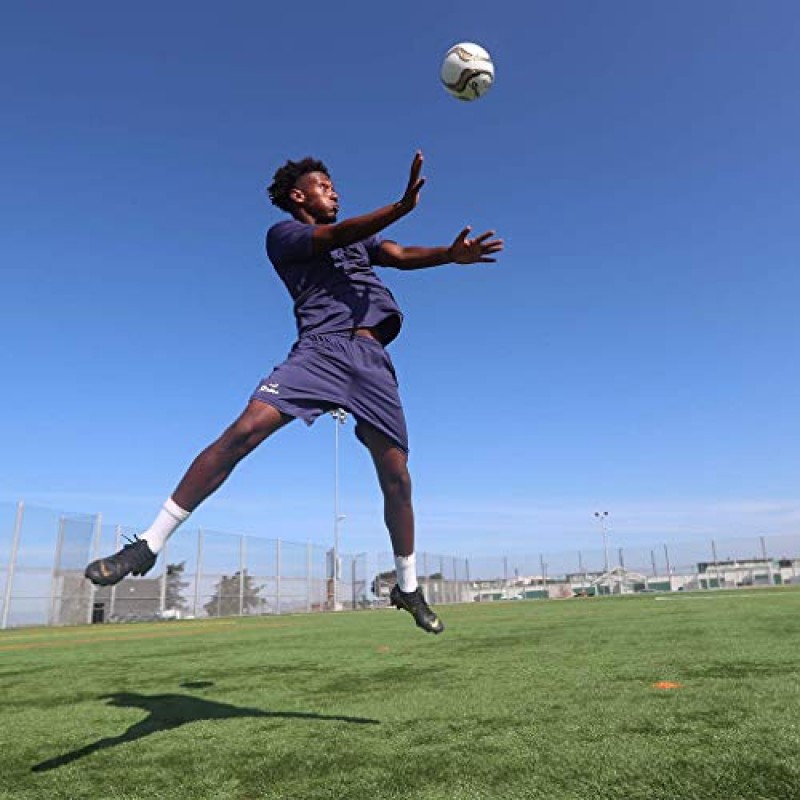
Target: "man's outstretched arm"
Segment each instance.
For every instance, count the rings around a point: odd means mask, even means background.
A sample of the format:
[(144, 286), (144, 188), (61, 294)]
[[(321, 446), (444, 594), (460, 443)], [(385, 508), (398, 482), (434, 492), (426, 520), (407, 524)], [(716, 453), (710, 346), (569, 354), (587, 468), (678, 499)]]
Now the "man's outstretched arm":
[(405, 247), (391, 241), (381, 241), (377, 262), (379, 265), (405, 270), (421, 269), (451, 263), (466, 264), (495, 262), (494, 254), (499, 253), (503, 248), (503, 240), (493, 238), (495, 231), (488, 231), (474, 238), (467, 238), (472, 228), (468, 226), (461, 231), (449, 247), (423, 247), (415, 246)]

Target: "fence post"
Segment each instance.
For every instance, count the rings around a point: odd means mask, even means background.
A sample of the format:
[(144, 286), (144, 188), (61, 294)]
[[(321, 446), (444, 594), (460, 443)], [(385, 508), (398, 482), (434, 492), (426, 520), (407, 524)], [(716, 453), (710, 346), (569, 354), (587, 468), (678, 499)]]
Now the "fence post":
[(201, 528), (197, 533), (197, 545), (196, 568), (195, 588), (193, 606), (193, 615), (196, 619), (198, 611), (199, 589), (201, 577), (202, 569), (203, 541), (204, 532)]
[(168, 556), (167, 554), (168, 542), (165, 542), (160, 554), (162, 561), (163, 568), (161, 577), (159, 603), (160, 611), (160, 615), (163, 619), (166, 609), (167, 581), (168, 577)]
[(58, 600), (60, 594), (57, 588), (59, 570), (63, 548), (63, 540), (65, 524), (65, 518), (62, 514), (59, 519), (58, 533), (52, 574), (51, 579), (49, 625), (53, 625), (58, 624), (57, 611), (61, 609)]
[[(115, 610), (117, 593), (117, 584), (113, 584), (111, 588), (110, 593), (109, 618), (113, 618), (115, 614)], [(114, 552), (121, 550), (121, 526), (117, 524), (115, 531), (115, 545)]]
[[(281, 541), (278, 537), (276, 540), (276, 613), (281, 614)], [(334, 564), (334, 569), (337, 567)]]
[(351, 566), (352, 608), (354, 611), (357, 607), (357, 592), (356, 588), (357, 570), (357, 556), (351, 556)]
[(672, 589), (672, 570), (670, 562), (668, 548), (665, 543), (663, 546), (665, 557), (666, 568), (667, 574), (669, 580), (669, 584), (670, 592)]
[(307, 544), (307, 563), (306, 567), (307, 571), (307, 612), (311, 613), (312, 609), (313, 577), (313, 550), (310, 540)]
[(771, 585), (775, 585), (773, 564), (771, 559), (767, 554), (766, 544), (764, 536), (761, 536), (760, 539), (762, 554), (762, 556), (767, 563), (769, 584)]
[(14, 575), (21, 531), (24, 513), (24, 503), (19, 500), (17, 507), (8, 568), (0, 628), (3, 629), (7, 628), (11, 600)]
[[(91, 560), (93, 561), (99, 557), (100, 545), (100, 541), (102, 533), (102, 513), (97, 513), (95, 519), (95, 526), (93, 539)], [(87, 624), (92, 624), (93, 620), (94, 603), (94, 599), (96, 595), (97, 588), (95, 584), (90, 582), (89, 600), (87, 614)]]
[[(718, 588), (721, 588), (720, 584), (718, 558), (715, 540), (711, 540), (712, 555), (714, 566), (714, 571), (717, 580)], [(707, 573), (707, 589), (711, 589), (710, 574), (707, 567), (706, 575)], [(699, 575), (698, 578), (698, 588), (702, 588), (699, 585)]]
[(244, 535), (240, 535), (239, 570), (240, 579), (239, 582), (239, 608), (238, 612), (241, 617), (244, 613), (245, 572), (246, 568), (246, 540)]

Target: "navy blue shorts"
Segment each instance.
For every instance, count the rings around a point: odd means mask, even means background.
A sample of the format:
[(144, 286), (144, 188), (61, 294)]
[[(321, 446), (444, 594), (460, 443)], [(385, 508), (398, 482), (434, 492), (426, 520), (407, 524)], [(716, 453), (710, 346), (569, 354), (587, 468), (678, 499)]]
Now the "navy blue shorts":
[(388, 437), (404, 452), (408, 453), (408, 434), (395, 371), (389, 355), (377, 340), (347, 332), (325, 334), (306, 334), (294, 344), (286, 360), (261, 381), (250, 398), (270, 404), (283, 413), (301, 419), (309, 426), (322, 414), (341, 406), (356, 418), (356, 433), (363, 442), (359, 427), (366, 422)]

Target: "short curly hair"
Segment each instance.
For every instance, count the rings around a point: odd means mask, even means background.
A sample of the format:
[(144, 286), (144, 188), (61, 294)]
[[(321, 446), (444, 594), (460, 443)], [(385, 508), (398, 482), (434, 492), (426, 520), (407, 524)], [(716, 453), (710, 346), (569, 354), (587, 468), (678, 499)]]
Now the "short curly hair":
[(306, 157), (299, 161), (289, 160), (275, 172), (272, 183), (267, 190), (272, 204), (285, 211), (291, 213), (293, 209), (293, 205), (288, 193), (295, 187), (299, 178), (310, 172), (321, 172), (330, 177), (328, 169), (322, 161), (310, 157)]

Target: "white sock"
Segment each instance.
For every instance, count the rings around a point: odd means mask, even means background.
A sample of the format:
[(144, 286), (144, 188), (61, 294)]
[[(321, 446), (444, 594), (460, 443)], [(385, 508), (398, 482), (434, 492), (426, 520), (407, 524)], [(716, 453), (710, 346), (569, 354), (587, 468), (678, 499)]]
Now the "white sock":
[(167, 540), (184, 521), (190, 516), (191, 512), (184, 510), (168, 497), (152, 524), (139, 538), (146, 541), (151, 551), (156, 554), (162, 550)]
[(416, 569), (416, 562), (415, 553), (408, 556), (394, 556), (398, 586), (402, 592), (412, 592), (416, 590), (418, 585)]

